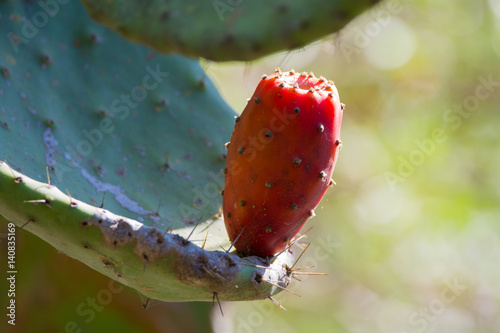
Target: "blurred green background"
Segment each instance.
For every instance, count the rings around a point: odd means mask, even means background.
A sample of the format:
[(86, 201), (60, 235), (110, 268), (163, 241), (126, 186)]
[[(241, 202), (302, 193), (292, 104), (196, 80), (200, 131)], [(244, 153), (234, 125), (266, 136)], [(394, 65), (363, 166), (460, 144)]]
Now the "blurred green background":
[[(342, 101), (346, 106), (342, 130), (343, 147), (334, 174), (337, 185), (328, 191), (313, 219), (304, 227), (314, 226), (305, 241), (312, 243), (296, 267), (316, 266), (306, 271), (323, 272), (328, 276), (301, 276), (288, 287), (303, 297), (283, 292), (275, 298), (289, 311), (283, 311), (269, 301), (223, 304), (224, 317), (209, 304), (156, 304), (143, 311), (140, 298), (131, 290), (112, 292), (117, 286), (85, 266), (61, 254), (31, 234), (20, 230), (17, 235), (18, 276), (18, 324), (13, 332), (210, 332), (209, 315), (216, 332), (327, 332), (411, 333), (416, 332), (492, 333), (500, 331), (500, 86), (500, 0), (417, 1), (387, 1), (354, 21), (339, 33), (294, 52), (276, 54), (252, 63), (204, 63), (205, 68), (231, 106), (240, 113), (263, 73), (271, 73), (278, 65), (282, 70), (310, 71), (335, 81)], [(76, 310), (89, 310), (88, 298), (105, 300), (105, 305), (83, 315)], [(5, 239), (1, 237), (3, 257)], [(3, 318), (0, 329), (7, 323)]]

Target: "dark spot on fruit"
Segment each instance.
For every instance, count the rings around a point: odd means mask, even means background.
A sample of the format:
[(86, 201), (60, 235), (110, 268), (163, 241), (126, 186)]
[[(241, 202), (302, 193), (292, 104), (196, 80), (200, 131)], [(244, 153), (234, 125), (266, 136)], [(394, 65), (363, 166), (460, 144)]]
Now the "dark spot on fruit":
[(341, 106), (341, 110), (344, 110), (345, 105), (346, 104), (342, 103), (339, 105)]
[(266, 181), (265, 184), (266, 188), (272, 188), (273, 187), (273, 183), (270, 181)]
[(294, 109), (294, 113), (297, 114), (300, 112), (300, 108), (296, 107)]
[(229, 218), (231, 217), (231, 213), (229, 211), (227, 214), (226, 212), (226, 217)]
[(307, 91), (310, 93), (314, 93), (314, 89), (312, 88), (311, 88)]
[(299, 158), (294, 158), (293, 163), (295, 166), (301, 165), (299, 164), (303, 161)]
[(262, 77), (262, 80), (264, 80), (268, 78), (268, 76), (264, 74)]
[(342, 144), (341, 140), (336, 140), (335, 145), (339, 147), (340, 148), (342, 148)]
[(240, 119), (240, 117), (239, 116), (235, 116), (235, 123), (238, 123)]
[(317, 131), (323, 132), (324, 130), (324, 125), (320, 124), (321, 125), (318, 125), (317, 129), (319, 130)]
[(308, 213), (308, 216), (311, 217), (315, 216), (315, 214), (314, 210), (310, 210)]
[(284, 83), (282, 81), (279, 85), (280, 88), (283, 88), (284, 87)]
[(292, 210), (296, 210), (298, 208), (297, 204), (292, 204), (291, 207)]
[(271, 138), (272, 136), (272, 132), (268, 130), (266, 131), (265, 132), (265, 137), (267, 138)]
[(255, 97), (254, 100), (255, 104), (259, 104), (261, 101), (260, 97)]
[(288, 243), (289, 239), (288, 237), (285, 237), (283, 240), (284, 243)]
[(244, 147), (239, 147), (238, 150), (238, 154), (240, 154), (240, 155), (244, 153), (245, 150)]
[(330, 186), (336, 185), (335, 181), (332, 179), (331, 178), (329, 185)]
[(224, 175), (227, 175), (228, 170), (226, 169), (228, 168), (225, 168), (221, 169), (221, 170)]
[(266, 226), (265, 228), (265, 232), (268, 233), (272, 232), (272, 227), (270, 226)]
[(323, 179), (327, 176), (326, 172), (322, 171), (319, 173), (319, 178), (322, 179)]
[(291, 76), (295, 75), (295, 74), (294, 70), (290, 70), (292, 71), (289, 71), (289, 75)]
[(240, 200), (239, 203), (240, 206), (243, 207), (247, 204), (246, 203), (244, 200)]

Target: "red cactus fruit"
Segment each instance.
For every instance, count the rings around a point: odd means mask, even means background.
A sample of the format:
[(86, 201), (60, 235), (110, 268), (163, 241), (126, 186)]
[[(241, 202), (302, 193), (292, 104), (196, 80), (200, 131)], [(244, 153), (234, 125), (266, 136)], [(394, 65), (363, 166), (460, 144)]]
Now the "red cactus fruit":
[(236, 117), (236, 122), (228, 148), (225, 172), (225, 188), (223, 194), (223, 208), (225, 225), (230, 239), (237, 250), (246, 255), (271, 256), (285, 249), (307, 220), (314, 215), (314, 211), (329, 186), (333, 184), (331, 178), (339, 151), (341, 147), (340, 131), (343, 109), (334, 83), (321, 77), (317, 78), (312, 74), (289, 72), (282, 72), (278, 70), (268, 76), (264, 75), (240, 117)]

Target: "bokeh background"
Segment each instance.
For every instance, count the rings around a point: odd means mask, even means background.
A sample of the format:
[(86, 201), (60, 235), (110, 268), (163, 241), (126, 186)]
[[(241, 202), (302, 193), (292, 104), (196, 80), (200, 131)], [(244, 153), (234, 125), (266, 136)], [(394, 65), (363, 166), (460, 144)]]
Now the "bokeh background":
[[(275, 297), (288, 311), (283, 311), (269, 301), (223, 304), (224, 316), (209, 304), (187, 303), (154, 304), (146, 310), (142, 310), (142, 301), (133, 290), (119, 290), (106, 278), (62, 254), (27, 232), (19, 231), (17, 236), (18, 274), (18, 324), (12, 332), (211, 332), (210, 316), (215, 332), (242, 332), (412, 333), (416, 332), (493, 333), (500, 331), (500, 0), (387, 1), (354, 21), (340, 32), (299, 50), (273, 55), (251, 63), (213, 63), (202, 60), (208, 74), (216, 83), (222, 95), (237, 112), (241, 112), (263, 73), (271, 73), (278, 65), (282, 70), (311, 71), (334, 81), (346, 106), (342, 130), (343, 147), (334, 174), (337, 185), (328, 191), (313, 219), (304, 227), (314, 226), (305, 241), (312, 243), (296, 267), (315, 266), (304, 271), (329, 275), (302, 275), (288, 287), (302, 297), (284, 292)], [(102, 307), (92, 307), (92, 299), (100, 299)], [(78, 308), (87, 314), (76, 313)]]
[(270, 302), (236, 304), (231, 307), (234, 332), (357, 332), (405, 333), (422, 332), (487, 333), (500, 332), (500, 47), (500, 1), (460, 1), (388, 1), (354, 21), (341, 32), (297, 51), (273, 55), (255, 63), (207, 64), (209, 74), (214, 78), (227, 101), (237, 110), (242, 110), (262, 74), (272, 72), (277, 65), (283, 70), (311, 71), (335, 81), (342, 101), (346, 106), (342, 128), (343, 145), (334, 174), (337, 185), (328, 191), (315, 218), (306, 225), (315, 227), (307, 234), (311, 245), (297, 265), (301, 267), (315, 265), (314, 272), (326, 272), (329, 276), (302, 276), (302, 282), (294, 281), (289, 288), (303, 296), (281, 293), (277, 298), (289, 311), (284, 312)]

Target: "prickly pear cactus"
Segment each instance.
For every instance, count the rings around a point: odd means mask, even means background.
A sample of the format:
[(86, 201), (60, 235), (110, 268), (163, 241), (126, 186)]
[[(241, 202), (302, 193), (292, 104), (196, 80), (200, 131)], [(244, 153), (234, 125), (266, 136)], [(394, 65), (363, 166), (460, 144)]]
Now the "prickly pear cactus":
[(253, 60), (273, 52), (298, 48), (340, 29), (355, 17), (380, 0), (331, 1), (317, 0), (303, 1), (257, 0), (246, 1), (240, 0), (186, 0), (168, 1), (158, 0), (140, 1), (118, 0), (112, 1), (82, 0), (94, 19), (107, 25), (127, 37), (149, 45), (162, 52), (177, 52), (196, 57), (202, 57), (217, 61), (242, 60)]
[(47, 1), (27, 4), (22, 1), (0, 2), (0, 23), (4, 38), (0, 38), (0, 156), (4, 161), (0, 163), (0, 216), (47, 241), (59, 250), (150, 298), (171, 301), (211, 301), (216, 294), (221, 301), (263, 299), (286, 287), (289, 281), (286, 266), (290, 267), (291, 254), (287, 251), (269, 262), (258, 258), (242, 258), (224, 251), (230, 246), (219, 213), (220, 200), (219, 193), (224, 181), (220, 169), (224, 167), (224, 144), (231, 134), (234, 113), (222, 99), (197, 62), (178, 55), (160, 55), (148, 48), (128, 41), (91, 20), (78, 2)]

